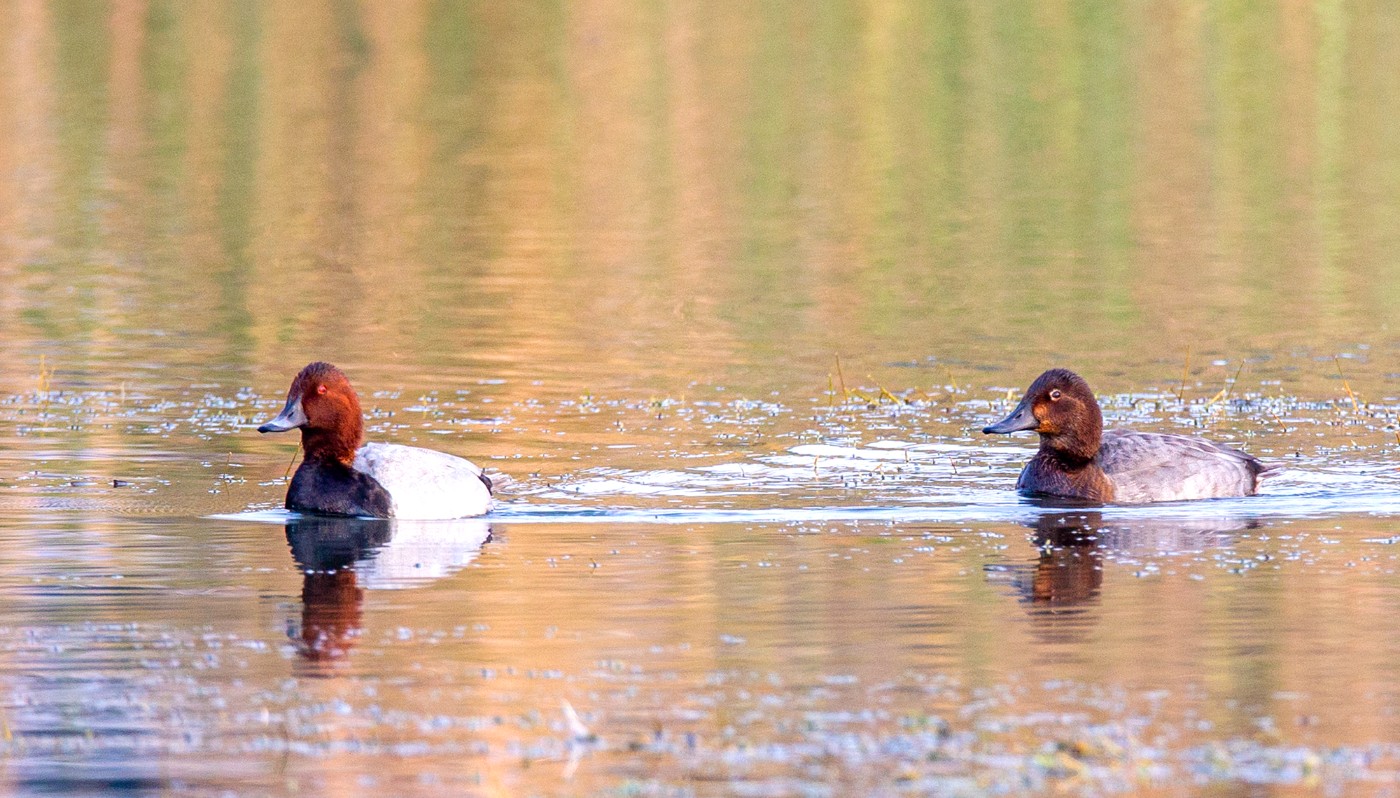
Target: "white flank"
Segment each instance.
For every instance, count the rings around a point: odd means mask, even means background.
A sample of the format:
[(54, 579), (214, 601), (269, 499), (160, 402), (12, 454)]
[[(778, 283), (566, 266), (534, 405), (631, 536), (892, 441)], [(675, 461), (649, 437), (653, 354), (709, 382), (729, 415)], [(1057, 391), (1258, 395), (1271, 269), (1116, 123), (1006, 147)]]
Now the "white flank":
[(467, 460), (441, 452), (403, 445), (374, 443), (365, 445), (358, 450), (353, 467), (376, 479), (390, 495), (392, 502), (391, 518), (424, 520), (461, 518), (481, 515), (489, 511), (491, 504), (490, 492), (480, 478), (481, 469)]

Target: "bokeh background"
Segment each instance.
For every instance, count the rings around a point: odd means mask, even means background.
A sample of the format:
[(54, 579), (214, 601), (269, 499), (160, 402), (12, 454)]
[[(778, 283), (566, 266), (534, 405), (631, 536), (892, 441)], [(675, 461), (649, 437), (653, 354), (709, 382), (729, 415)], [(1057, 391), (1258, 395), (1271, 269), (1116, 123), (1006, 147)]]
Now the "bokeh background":
[(578, 386), (676, 391), (695, 378), (783, 388), (822, 383), (835, 352), (872, 363), (938, 357), (1027, 371), (1053, 357), (1095, 374), (1116, 366), (1142, 380), (1166, 378), (1143, 364), (1181, 361), (1187, 347), (1228, 356), (1393, 345), (1400, 239), (1395, 221), (1400, 192), (1400, 68), (1396, 68), (1397, 11), (1382, 3), (842, 3), (787, 4), (8, 2), (6, 3), (0, 84), (0, 255), (4, 358), (11, 382), (34, 376), (38, 354), (77, 368), (218, 368), (249, 383), (315, 354), (410, 382), (423, 367), (494, 377), (544, 380), (544, 390), (574, 393)]

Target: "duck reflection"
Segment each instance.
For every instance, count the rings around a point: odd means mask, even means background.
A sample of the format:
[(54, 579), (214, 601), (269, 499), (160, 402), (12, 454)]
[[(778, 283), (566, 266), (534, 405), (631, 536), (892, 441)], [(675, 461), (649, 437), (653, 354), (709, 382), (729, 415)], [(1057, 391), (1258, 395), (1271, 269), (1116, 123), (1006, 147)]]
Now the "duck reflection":
[(1102, 584), (1102, 552), (1098, 546), (1098, 533), (1103, 526), (1100, 514), (1087, 512), (1041, 515), (1035, 522), (1033, 541), (1041, 553), (1027, 579), (1018, 581), (1017, 586), (1023, 600), (1051, 611), (1096, 600)]
[(1076, 643), (1083, 642), (1098, 621), (1105, 562), (1121, 555), (1138, 559), (1203, 551), (1230, 543), (1234, 533), (1258, 526), (1256, 519), (1231, 516), (1193, 519), (1106, 517), (1101, 509), (1058, 508), (1048, 505), (1028, 526), (1033, 530), (1032, 540), (1039, 550), (1037, 559), (1032, 563), (1012, 564), (989, 571), (989, 578), (1009, 585), (1027, 610), (1036, 640), (1046, 643)]
[(288, 522), (285, 529), (292, 556), (303, 573), (301, 624), (289, 624), (288, 632), (303, 660), (319, 667), (332, 666), (345, 658), (360, 637), (365, 589), (399, 589), (419, 586), (454, 573), (474, 560), (491, 536), (489, 524), (478, 519), (421, 522), (308, 516)]

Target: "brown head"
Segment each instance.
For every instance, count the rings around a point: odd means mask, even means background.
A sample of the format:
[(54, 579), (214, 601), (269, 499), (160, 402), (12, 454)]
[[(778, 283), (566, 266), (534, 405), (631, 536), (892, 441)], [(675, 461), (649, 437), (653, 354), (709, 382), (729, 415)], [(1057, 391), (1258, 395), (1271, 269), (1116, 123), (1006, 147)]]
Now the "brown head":
[(996, 424), (985, 427), (982, 432), (989, 434), (1033, 430), (1041, 436), (1041, 449), (1069, 462), (1090, 461), (1098, 454), (1103, 428), (1102, 414), (1093, 393), (1084, 379), (1068, 369), (1057, 368), (1046, 371), (1033, 382), (1020, 402), (1008, 417)]
[(363, 429), (362, 411), (356, 394), (344, 373), (329, 363), (315, 362), (305, 366), (293, 381), (283, 410), (273, 419), (258, 428), (259, 433), (288, 431), (294, 429), (302, 430), (302, 445), (307, 459), (333, 459), (347, 464), (351, 463), (362, 441)]

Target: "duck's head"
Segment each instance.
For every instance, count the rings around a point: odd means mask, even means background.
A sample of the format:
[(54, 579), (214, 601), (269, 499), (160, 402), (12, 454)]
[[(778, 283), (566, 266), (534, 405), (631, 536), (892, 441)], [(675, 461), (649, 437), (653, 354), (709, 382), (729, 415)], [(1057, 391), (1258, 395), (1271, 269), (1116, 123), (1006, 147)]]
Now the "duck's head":
[(301, 430), (303, 447), (308, 459), (329, 457), (347, 463), (352, 462), (362, 439), (363, 429), (362, 412), (356, 393), (344, 373), (330, 363), (314, 362), (304, 367), (291, 384), (285, 406), (278, 415), (258, 428), (259, 433)]
[(1103, 423), (1100, 408), (1087, 382), (1070, 370), (1057, 368), (1046, 371), (1033, 382), (1018, 405), (1005, 419), (982, 430), (987, 434), (1002, 434), (1028, 430), (1037, 432), (1041, 437), (1041, 448), (1071, 459), (1090, 460), (1097, 454), (1102, 436)]

